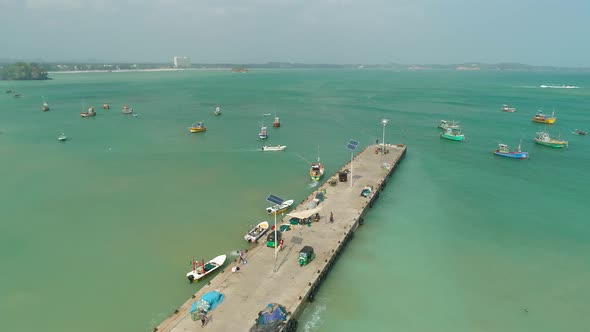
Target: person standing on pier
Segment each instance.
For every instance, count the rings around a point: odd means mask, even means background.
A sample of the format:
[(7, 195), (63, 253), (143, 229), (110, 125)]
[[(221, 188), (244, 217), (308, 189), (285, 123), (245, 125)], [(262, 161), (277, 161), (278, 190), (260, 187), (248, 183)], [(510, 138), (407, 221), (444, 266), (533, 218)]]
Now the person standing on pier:
[(202, 323), (201, 327), (203, 327), (207, 324), (209, 320), (207, 316), (206, 317), (206, 312), (205, 312), (201, 310), (199, 313), (199, 316)]
[(332, 212), (330, 212), (330, 215), (329, 222), (332, 223), (334, 222), (334, 217)]

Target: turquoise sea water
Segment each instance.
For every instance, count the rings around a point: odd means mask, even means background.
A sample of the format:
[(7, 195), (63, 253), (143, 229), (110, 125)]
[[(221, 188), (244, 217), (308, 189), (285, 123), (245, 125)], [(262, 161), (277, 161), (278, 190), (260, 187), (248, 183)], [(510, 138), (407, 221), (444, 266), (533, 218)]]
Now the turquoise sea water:
[[(302, 331), (559, 331), (587, 331), (590, 319), (586, 313), (590, 289), (590, 227), (588, 221), (590, 138), (571, 135), (573, 128), (590, 129), (590, 75), (569, 73), (417, 72), (322, 70), (263, 70), (240, 74), (218, 71), (52, 74), (54, 80), (41, 82), (0, 82), (1, 211), (0, 230), (0, 321), (6, 331), (147, 331), (185, 301), (197, 287), (184, 280), (191, 256), (208, 258), (244, 247), (242, 236), (249, 226), (267, 218), (265, 198), (270, 193), (299, 201), (311, 193), (307, 160), (315, 160), (318, 146), (329, 175), (349, 159), (344, 143), (352, 137), (367, 145), (382, 137), (381, 118), (390, 118), (385, 141), (409, 145), (408, 154), (379, 201), (300, 320)], [(537, 109), (556, 110), (558, 121), (550, 130), (571, 142), (567, 151), (533, 145), (534, 132), (545, 127), (530, 121)], [(271, 125), (272, 119), (261, 114), (277, 112), (284, 126), (270, 129), (268, 143), (288, 145), (283, 153), (261, 153), (257, 134), (261, 124)], [(440, 140), (436, 126), (439, 119), (460, 120), (468, 141), (461, 143)], [(491, 153), (498, 143), (517, 145), (520, 139), (532, 158), (524, 161), (498, 158)], [(202, 134), (189, 134), (186, 127), (203, 119), (209, 130)], [(540, 89), (540, 84), (572, 84), (581, 89)], [(93, 105), (99, 114), (93, 118), (79, 118), (79, 111)], [(120, 113), (121, 106), (128, 103), (140, 115), (134, 118)], [(499, 112), (505, 102), (518, 109), (514, 114)], [(24, 95), (20, 100), (2, 92), (9, 87)], [(52, 108), (48, 113), (40, 110), (44, 96)], [(64, 130), (69, 140), (62, 144), (55, 139)], [(217, 103), (222, 107), (223, 116), (212, 116)], [(111, 102), (112, 110), (102, 111), (102, 102)]]

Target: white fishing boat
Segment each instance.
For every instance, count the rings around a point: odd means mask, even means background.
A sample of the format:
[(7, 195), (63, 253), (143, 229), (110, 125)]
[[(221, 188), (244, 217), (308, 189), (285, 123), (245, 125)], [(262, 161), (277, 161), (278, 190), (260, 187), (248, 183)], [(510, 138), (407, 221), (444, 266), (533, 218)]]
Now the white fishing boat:
[(244, 239), (249, 242), (255, 242), (267, 232), (269, 228), (269, 224), (267, 221), (263, 221), (258, 224), (244, 236)]
[(276, 146), (264, 146), (262, 147), (262, 151), (266, 152), (267, 151), (282, 151), (286, 149), (286, 146), (278, 145)]
[(59, 135), (57, 139), (59, 140), (57, 141), (66, 141), (67, 139), (67, 138), (63, 132), (61, 135)]
[(259, 138), (262, 139), (266, 139), (268, 138), (267, 127), (263, 125), (261, 128), (260, 132), (259, 133)]
[(266, 208), (267, 213), (272, 214), (278, 214), (282, 213), (286, 211), (291, 207), (294, 202), (294, 200), (288, 200), (279, 205), (276, 205), (269, 207)]
[(214, 114), (214, 115), (218, 116), (221, 115), (221, 109), (218, 105), (215, 109)]
[(126, 105), (124, 105), (122, 109), (122, 113), (125, 114), (132, 114), (134, 110)]
[(207, 262), (198, 262), (193, 259), (192, 261), (193, 269), (189, 272), (186, 275), (190, 283), (197, 282), (204, 277), (222, 266), (226, 260), (227, 256), (225, 255), (220, 255)]

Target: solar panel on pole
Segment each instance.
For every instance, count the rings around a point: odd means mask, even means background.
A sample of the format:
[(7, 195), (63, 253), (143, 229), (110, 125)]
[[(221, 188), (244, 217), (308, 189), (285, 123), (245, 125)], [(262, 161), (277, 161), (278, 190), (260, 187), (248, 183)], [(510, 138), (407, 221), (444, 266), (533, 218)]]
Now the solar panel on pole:
[(347, 145), (347, 147), (351, 152), (350, 174), (350, 185), (352, 189), (353, 181), (352, 173), (353, 165), (353, 155), (354, 151), (357, 147), (359, 143), (359, 141), (351, 139), (350, 139)]
[(284, 201), (283, 199), (277, 196), (271, 194), (265, 199), (270, 203), (279, 205), (283, 203)]

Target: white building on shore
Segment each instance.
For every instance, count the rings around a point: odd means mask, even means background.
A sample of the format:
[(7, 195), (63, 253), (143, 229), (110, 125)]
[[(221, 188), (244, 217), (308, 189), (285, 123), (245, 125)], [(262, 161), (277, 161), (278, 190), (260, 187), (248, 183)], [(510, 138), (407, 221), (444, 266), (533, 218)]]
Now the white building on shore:
[(173, 58), (174, 67), (177, 68), (190, 68), (191, 66), (191, 60), (189, 57), (185, 57), (175, 56)]

